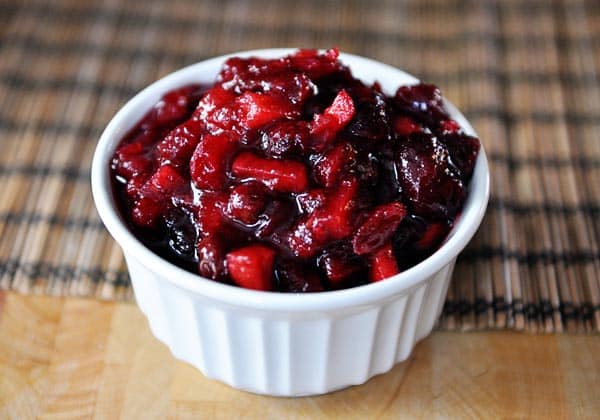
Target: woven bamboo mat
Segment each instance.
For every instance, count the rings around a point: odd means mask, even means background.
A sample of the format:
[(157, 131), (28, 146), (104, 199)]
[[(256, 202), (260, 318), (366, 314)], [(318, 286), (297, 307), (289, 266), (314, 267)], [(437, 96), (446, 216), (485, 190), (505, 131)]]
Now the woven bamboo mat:
[(342, 51), (368, 56), (406, 70), (437, 85), (471, 120), (489, 153), (492, 177), (492, 199), (481, 230), (459, 260), (439, 328), (458, 330), (504, 328), (542, 332), (587, 332), (600, 330), (600, 2), (576, 0), (448, 1), (275, 1), (112, 1), (82, 2), (75, 0), (21, 2), (0, 0), (0, 288), (29, 293), (94, 296), (109, 299), (131, 299), (131, 293), (120, 250), (105, 231), (95, 211), (90, 194), (89, 163), (100, 132), (119, 107), (138, 90), (168, 72), (217, 54), (247, 49), (289, 46), (318, 47), (339, 46)]

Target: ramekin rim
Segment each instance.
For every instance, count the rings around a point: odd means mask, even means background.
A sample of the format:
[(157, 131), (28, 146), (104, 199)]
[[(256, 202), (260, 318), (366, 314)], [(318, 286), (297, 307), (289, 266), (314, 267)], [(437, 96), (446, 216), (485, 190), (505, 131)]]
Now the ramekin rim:
[[(290, 312), (303, 311), (321, 311), (344, 307), (364, 305), (404, 292), (426, 280), (452, 262), (464, 248), (478, 229), (485, 213), (489, 197), (489, 171), (486, 155), (482, 144), (477, 160), (474, 174), (469, 187), (469, 194), (462, 211), (460, 218), (441, 247), (425, 260), (405, 271), (383, 281), (347, 289), (314, 293), (288, 293), (256, 291), (217, 282), (187, 271), (165, 260), (150, 250), (137, 239), (122, 220), (113, 195), (109, 174), (109, 161), (119, 140), (114, 140), (119, 130), (123, 136), (122, 124), (131, 128), (136, 121), (130, 122), (125, 121), (134, 110), (143, 107), (149, 109), (154, 103), (145, 103), (147, 97), (166, 93), (166, 87), (196, 67), (208, 67), (233, 56), (277, 56), (291, 53), (297, 48), (275, 48), (235, 52), (201, 61), (168, 74), (152, 83), (132, 97), (112, 118), (101, 135), (94, 153), (91, 175), (93, 197), (99, 214), (107, 229), (126, 254), (132, 256), (146, 267), (177, 287), (230, 305), (255, 309)], [(420, 81), (404, 71), (378, 61), (352, 54), (340, 53), (340, 59), (356, 62), (351, 68), (357, 64), (375, 66), (386, 72), (394, 72), (412, 84)], [(449, 113), (468, 132), (475, 135), (475, 131), (460, 111), (449, 101), (445, 100)]]

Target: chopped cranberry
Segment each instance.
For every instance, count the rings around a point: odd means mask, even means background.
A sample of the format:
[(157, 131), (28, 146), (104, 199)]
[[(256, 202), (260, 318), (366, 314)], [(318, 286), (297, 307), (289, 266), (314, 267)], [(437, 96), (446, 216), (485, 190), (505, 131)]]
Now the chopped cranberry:
[(168, 92), (120, 142), (111, 161), (113, 183), (120, 207), (134, 234), (156, 253), (183, 268), (211, 279), (252, 289), (288, 292), (314, 292), (352, 287), (388, 278), (420, 262), (441, 246), (462, 207), (480, 147), (479, 139), (467, 135), (446, 111), (440, 91), (433, 85), (400, 86), (393, 97), (386, 96), (377, 82), (370, 87), (354, 77), (351, 71), (338, 60), (338, 50), (332, 49), (322, 54), (315, 50), (301, 50), (290, 56), (274, 59), (232, 57), (226, 61), (213, 86), (190, 85)]

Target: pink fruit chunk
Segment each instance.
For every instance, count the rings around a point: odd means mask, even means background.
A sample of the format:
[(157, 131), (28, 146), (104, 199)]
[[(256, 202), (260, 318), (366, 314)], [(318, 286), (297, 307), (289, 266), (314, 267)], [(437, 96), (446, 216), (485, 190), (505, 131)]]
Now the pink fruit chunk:
[(267, 291), (273, 289), (274, 262), (275, 252), (270, 248), (261, 244), (253, 244), (228, 253), (226, 258), (228, 271), (232, 280), (239, 286), (250, 289)]
[(389, 242), (370, 255), (370, 263), (369, 278), (371, 282), (375, 282), (383, 280), (392, 276), (400, 272), (396, 259), (394, 256), (391, 242)]
[(359, 227), (354, 235), (352, 243), (354, 252), (359, 255), (368, 254), (376, 250), (391, 239), (400, 223), (407, 213), (406, 209), (400, 202), (392, 202), (377, 207), (370, 211), (362, 225)]
[(189, 183), (172, 165), (163, 165), (157, 169), (157, 170), (152, 176), (144, 185), (141, 190), (141, 194), (147, 197), (151, 197), (157, 200), (168, 200), (172, 196), (180, 195), (189, 189)]
[(194, 152), (190, 162), (190, 171), (192, 180), (198, 188), (215, 191), (223, 188), (227, 178), (226, 174), (230, 158), (236, 147), (236, 141), (230, 136), (226, 134), (214, 135), (207, 134), (202, 137)]
[(241, 152), (234, 160), (232, 166), (232, 174), (238, 178), (245, 179), (252, 179), (261, 182), (273, 191), (284, 193), (292, 193), (305, 191), (308, 187), (308, 180), (306, 168), (302, 163), (296, 161), (286, 160), (278, 160), (263, 158), (251, 152)]
[(356, 112), (352, 98), (345, 90), (341, 90), (337, 95), (331, 105), (321, 114), (315, 114), (313, 120), (311, 128), (311, 134), (313, 137), (313, 148), (318, 151), (324, 150), (325, 146), (334, 140), (340, 130), (344, 128), (352, 119)]

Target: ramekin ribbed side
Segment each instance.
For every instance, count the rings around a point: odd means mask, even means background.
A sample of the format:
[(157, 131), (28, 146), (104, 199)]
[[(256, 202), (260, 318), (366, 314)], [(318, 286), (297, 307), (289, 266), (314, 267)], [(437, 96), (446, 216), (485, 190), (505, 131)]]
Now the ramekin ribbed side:
[(454, 260), (430, 277), (410, 288), (379, 302), (339, 309), (325, 313), (308, 312), (264, 311), (249, 308), (232, 306), (185, 290), (166, 280), (144, 266), (142, 262), (126, 254), (126, 259), (138, 305), (147, 317), (153, 334), (168, 346), (174, 356), (195, 366), (206, 376), (234, 387), (257, 393), (282, 396), (294, 396), (322, 394), (353, 385), (362, 384), (372, 377), (390, 370), (395, 364), (408, 358), (416, 342), (430, 333), (441, 310), (454, 264)]

